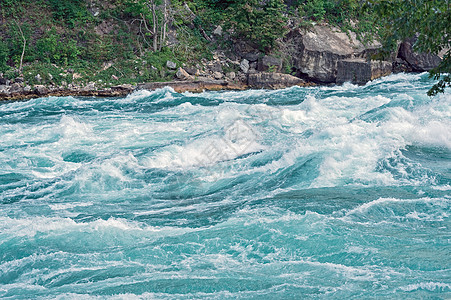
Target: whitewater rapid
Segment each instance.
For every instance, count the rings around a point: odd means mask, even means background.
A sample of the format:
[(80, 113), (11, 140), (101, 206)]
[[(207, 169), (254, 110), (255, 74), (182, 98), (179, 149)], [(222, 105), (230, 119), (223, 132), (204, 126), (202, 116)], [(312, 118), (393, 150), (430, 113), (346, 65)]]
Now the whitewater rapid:
[(298, 87), (272, 91), (265, 90), (231, 91), (178, 94), (169, 88), (152, 91), (139, 91), (123, 98), (52, 97), (0, 104), (0, 299), (185, 299), (396, 298), (446, 298), (451, 296), (450, 231), (451, 149), (451, 92), (430, 98), (425, 94), (432, 83), (425, 74), (397, 74), (373, 81), (364, 86)]

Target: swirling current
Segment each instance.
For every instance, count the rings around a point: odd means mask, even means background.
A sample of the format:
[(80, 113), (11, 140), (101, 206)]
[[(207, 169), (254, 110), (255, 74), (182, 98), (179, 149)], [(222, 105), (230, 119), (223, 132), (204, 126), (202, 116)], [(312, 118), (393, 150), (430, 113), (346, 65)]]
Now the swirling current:
[(123, 98), (52, 97), (0, 104), (0, 298), (5, 299), (449, 299), (451, 295), (451, 236), (450, 227), (451, 173), (451, 92), (428, 98), (426, 92), (432, 83), (425, 74), (398, 74), (373, 81), (364, 86), (296, 87), (273, 91), (263, 90), (179, 93), (167, 88), (154, 91), (139, 91)]

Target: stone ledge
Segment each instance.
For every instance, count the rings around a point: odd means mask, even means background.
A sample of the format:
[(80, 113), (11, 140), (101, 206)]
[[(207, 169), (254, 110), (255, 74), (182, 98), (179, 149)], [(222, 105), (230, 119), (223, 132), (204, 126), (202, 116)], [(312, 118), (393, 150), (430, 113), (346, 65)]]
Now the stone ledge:
[(341, 84), (345, 82), (349, 82), (361, 85), (365, 84), (370, 81), (381, 77), (386, 76), (392, 73), (392, 63), (385, 61), (368, 61), (364, 59), (345, 59), (338, 61), (337, 67), (337, 78), (336, 83)]

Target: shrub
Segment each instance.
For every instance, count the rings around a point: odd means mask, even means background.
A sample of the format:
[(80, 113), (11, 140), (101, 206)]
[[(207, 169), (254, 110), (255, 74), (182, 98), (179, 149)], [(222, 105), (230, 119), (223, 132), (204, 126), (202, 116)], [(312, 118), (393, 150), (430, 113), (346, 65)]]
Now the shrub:
[(9, 58), (9, 50), (6, 44), (2, 41), (0, 41), (0, 72), (4, 72), (8, 69), (7, 62)]
[(75, 40), (70, 39), (61, 37), (57, 34), (55, 29), (52, 29), (42, 38), (36, 42), (35, 51), (38, 56), (38, 59), (44, 62), (51, 63), (66, 65), (75, 61), (80, 53), (80, 51)]

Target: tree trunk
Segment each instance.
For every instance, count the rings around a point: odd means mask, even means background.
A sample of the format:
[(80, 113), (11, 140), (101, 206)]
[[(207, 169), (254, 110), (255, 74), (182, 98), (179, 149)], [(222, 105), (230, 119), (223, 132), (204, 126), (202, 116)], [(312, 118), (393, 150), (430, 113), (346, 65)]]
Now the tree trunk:
[(159, 49), (161, 50), (162, 48), (165, 44), (166, 38), (166, 34), (169, 17), (168, 19), (168, 9), (170, 6), (170, 0), (163, 0), (163, 18), (161, 32), (160, 44)]
[(15, 19), (15, 22), (17, 26), (19, 29), (21, 36), (23, 40), (23, 47), (21, 56), (20, 61), (19, 70), (19, 74), (22, 75), (23, 64), (23, 60), (25, 52), (26, 46), (26, 39), (20, 26), (18, 22)]
[(157, 31), (158, 25), (158, 21), (156, 9), (156, 5), (154, 0), (152, 0), (152, 9), (153, 27), (154, 36), (153, 39), (153, 45), (154, 51), (155, 53), (158, 49), (158, 29)]

